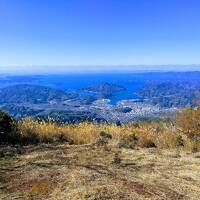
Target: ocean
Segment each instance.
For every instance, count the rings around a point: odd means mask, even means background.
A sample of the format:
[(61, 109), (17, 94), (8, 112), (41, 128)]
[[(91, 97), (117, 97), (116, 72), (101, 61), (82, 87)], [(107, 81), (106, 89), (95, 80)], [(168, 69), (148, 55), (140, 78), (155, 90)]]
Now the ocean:
[(183, 73), (175, 72), (151, 72), (147, 73), (109, 73), (105, 74), (101, 73), (97, 74), (74, 74), (52, 75), (41, 75), (7, 76), (0, 76), (0, 87), (2, 88), (10, 85), (21, 84), (30, 84), (46, 86), (70, 92), (77, 92), (81, 95), (89, 95), (83, 92), (82, 89), (90, 86), (94, 86), (94, 85), (108, 82), (114, 84), (121, 86), (125, 86), (126, 90), (118, 92), (110, 99), (112, 104), (116, 104), (119, 100), (133, 99), (137, 99), (139, 98), (136, 94), (140, 89), (144, 87), (144, 85), (151, 81), (170, 80), (177, 80), (179, 77), (181, 80), (185, 79), (189, 79), (195, 75), (195, 77), (199, 77), (199, 73), (191, 72), (192, 73), (182, 72)]

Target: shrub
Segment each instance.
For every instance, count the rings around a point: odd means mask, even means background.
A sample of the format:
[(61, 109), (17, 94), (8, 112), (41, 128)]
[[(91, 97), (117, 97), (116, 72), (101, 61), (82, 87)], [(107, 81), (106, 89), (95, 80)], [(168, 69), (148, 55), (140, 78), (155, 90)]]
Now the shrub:
[(108, 144), (109, 140), (113, 139), (112, 138), (112, 135), (103, 131), (101, 131), (99, 135), (101, 136), (97, 139), (97, 140), (96, 144), (99, 145), (104, 145)]
[(158, 136), (155, 129), (154, 128), (154, 124), (150, 123), (151, 124), (142, 124), (144, 125), (140, 129), (135, 132), (135, 134), (138, 139), (137, 145), (140, 147), (145, 148), (150, 148), (157, 147), (157, 146), (155, 142), (158, 137)]
[(193, 152), (199, 151), (200, 149), (200, 107), (199, 105), (196, 109), (190, 108), (183, 110), (181, 114), (177, 117), (176, 122), (178, 128), (180, 132), (183, 142), (183, 144), (184, 148)]
[(17, 124), (15, 120), (10, 116), (6, 113), (2, 111), (0, 111), (0, 143), (2, 144), (9, 143), (14, 144), (18, 142), (19, 142), (19, 133), (17, 129)]
[(185, 142), (184, 143), (186, 142), (184, 141), (179, 140), (182, 138), (177, 131), (178, 130), (167, 130), (169, 129), (166, 130), (160, 134), (153, 140), (158, 148), (163, 149), (174, 149), (178, 147), (181, 147), (181, 142)]
[(128, 135), (121, 138), (117, 146), (120, 148), (129, 148), (134, 149), (137, 144), (138, 140), (138, 138), (134, 135), (136, 134), (130, 134), (132, 135)]
[(140, 145), (142, 148), (153, 148), (157, 147), (155, 143), (150, 139), (145, 139), (147, 140), (142, 139), (144, 140), (141, 140)]
[(198, 140), (198, 138), (200, 142), (200, 106), (196, 109), (194, 109), (190, 108), (183, 111), (177, 118), (177, 124), (181, 132), (185, 135), (191, 139)]
[(184, 145), (184, 141), (182, 137), (182, 136), (179, 135), (176, 139), (175, 143), (176, 145), (176, 147), (183, 147)]

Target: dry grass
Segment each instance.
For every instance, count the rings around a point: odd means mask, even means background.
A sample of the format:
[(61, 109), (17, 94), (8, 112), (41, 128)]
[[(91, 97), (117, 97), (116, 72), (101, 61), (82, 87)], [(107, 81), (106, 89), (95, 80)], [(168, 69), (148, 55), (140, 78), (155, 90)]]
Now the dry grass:
[(178, 116), (177, 121), (177, 123), (183, 133), (189, 137), (198, 137), (200, 138), (200, 106), (196, 109), (191, 109), (193, 108), (183, 110), (182, 115)]
[[(175, 150), (163, 150), (142, 148), (135, 150), (115, 148), (111, 146), (108, 150), (103, 147), (96, 147), (93, 145), (67, 145), (44, 144), (37, 146), (30, 146), (24, 147), (24, 153), (0, 158), (0, 199), (4, 200), (19, 199), (74, 200), (89, 200), (93, 199), (102, 200), (108, 199), (121, 200), (147, 199), (154, 200), (162, 199), (169, 200), (191, 200), (199, 200), (200, 192), (200, 157), (199, 153), (195, 153), (179, 152)], [(11, 147), (9, 151), (14, 151)]]
[(109, 144), (116, 145), (124, 138), (128, 136), (133, 135), (138, 139), (137, 145), (140, 147), (153, 147), (171, 149), (177, 148), (185, 150), (197, 151), (200, 150), (200, 143), (190, 139), (185, 135), (177, 129), (171, 123), (162, 121), (141, 122), (134, 124), (125, 124), (118, 126), (115, 124), (101, 124), (91, 123), (85, 122), (77, 124), (58, 124), (52, 121), (37, 121), (29, 118), (22, 120), (19, 124), (19, 128), (23, 144), (45, 143), (60, 142), (67, 142), (71, 144), (81, 145), (82, 144), (90, 144), (94, 143), (98, 140), (99, 136), (102, 131), (108, 133), (113, 137)]
[(199, 200), (200, 192), (200, 155), (198, 151), (200, 150), (200, 143), (197, 136), (199, 136), (194, 134), (199, 122), (195, 119), (195, 123), (191, 126), (184, 120), (184, 125), (188, 131), (183, 131), (181, 124), (175, 126), (169, 121), (162, 121), (140, 122), (133, 124), (124, 124), (120, 126), (113, 124), (99, 124), (86, 122), (78, 124), (58, 124), (53, 121), (38, 121), (28, 118), (19, 122), (18, 129), (20, 132), (20, 139), (24, 146), (18, 146), (14, 147), (6, 146), (0, 146), (0, 199), (5, 200), (18, 199), (73, 200), (90, 200), (94, 199), (99, 200), (127, 200), (142, 199), (156, 200), (160, 199), (171, 200)]

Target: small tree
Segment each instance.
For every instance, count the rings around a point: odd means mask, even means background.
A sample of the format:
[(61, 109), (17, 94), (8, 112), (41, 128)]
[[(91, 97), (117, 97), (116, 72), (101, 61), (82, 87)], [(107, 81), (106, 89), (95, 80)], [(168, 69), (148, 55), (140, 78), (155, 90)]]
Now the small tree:
[(19, 135), (17, 129), (17, 124), (15, 120), (10, 116), (6, 113), (2, 111), (0, 111), (0, 144), (8, 143), (12, 143), (13, 144), (18, 142), (19, 140)]

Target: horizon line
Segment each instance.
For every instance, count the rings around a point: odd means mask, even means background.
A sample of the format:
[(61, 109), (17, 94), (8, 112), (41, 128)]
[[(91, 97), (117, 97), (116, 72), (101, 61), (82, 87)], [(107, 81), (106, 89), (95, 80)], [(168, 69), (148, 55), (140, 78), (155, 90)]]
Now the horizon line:
[(200, 65), (200, 63), (182, 64), (178, 63), (172, 64), (173, 63), (170, 63), (166, 64), (24, 64), (8, 65), (0, 65), (0, 67), (13, 67), (24, 66), (22, 67), (27, 66), (166, 66), (170, 65), (183, 66)]
[(116, 65), (66, 65), (55, 65), (51, 64), (53, 65), (16, 65), (4, 66), (0, 66), (0, 74), (26, 75), (27, 74), (37, 75), (48, 74), (69, 74), (100, 73), (133, 73), (158, 72), (189, 72), (200, 71), (200, 64), (166, 64), (154, 65), (150, 64), (136, 65), (124, 65), (120, 64)]

